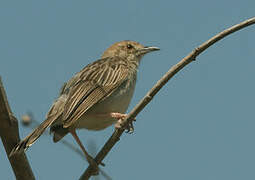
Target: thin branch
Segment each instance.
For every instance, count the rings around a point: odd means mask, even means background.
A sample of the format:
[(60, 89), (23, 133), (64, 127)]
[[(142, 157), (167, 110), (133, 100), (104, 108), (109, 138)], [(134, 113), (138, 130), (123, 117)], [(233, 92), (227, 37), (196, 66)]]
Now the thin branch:
[(19, 134), (18, 131), (18, 123), (16, 119), (12, 113), (9, 105), (8, 102), (4, 88), (0, 76), (0, 134), (4, 147), (13, 170), (17, 180), (31, 180), (35, 179), (33, 173), (26, 156), (24, 153), (17, 154), (9, 158), (9, 154), (13, 148), (20, 140)]
[[(132, 122), (132, 121), (144, 108), (152, 99), (159, 91), (174, 75), (191, 62), (195, 60), (197, 56), (207, 49), (209, 47), (218, 41), (222, 39), (228, 35), (248, 26), (255, 24), (255, 17), (252, 18), (247, 20), (230, 28), (223, 31), (210, 39), (201, 45), (197, 48), (196, 48), (189, 54), (178, 63), (169, 69), (169, 70), (153, 87), (146, 95), (134, 108), (128, 115), (123, 124), (123, 127), (126, 127), (128, 123)], [(101, 162), (116, 143), (120, 138), (120, 137), (124, 131), (124, 129), (118, 129), (120, 130), (115, 130), (111, 137), (109, 139), (101, 150), (97, 155), (95, 159), (96, 163), (100, 165)], [(79, 179), (84, 180), (85, 180), (90, 178), (92, 174), (92, 168), (93, 167), (89, 166)]]

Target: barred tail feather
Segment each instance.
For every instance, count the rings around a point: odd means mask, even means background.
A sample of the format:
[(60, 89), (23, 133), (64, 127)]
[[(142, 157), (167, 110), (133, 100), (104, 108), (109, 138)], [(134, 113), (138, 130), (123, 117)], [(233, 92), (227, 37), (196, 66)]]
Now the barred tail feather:
[(9, 155), (10, 156), (14, 155), (14, 154), (22, 152), (26, 150), (37, 140), (50, 125), (54, 122), (55, 118), (48, 118), (43, 122), (31, 133), (25, 138), (21, 141), (14, 147)]

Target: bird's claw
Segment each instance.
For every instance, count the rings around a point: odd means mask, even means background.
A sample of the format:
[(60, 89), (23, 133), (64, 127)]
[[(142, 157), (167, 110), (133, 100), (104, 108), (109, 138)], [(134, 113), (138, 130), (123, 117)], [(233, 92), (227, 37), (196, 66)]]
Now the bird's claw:
[(98, 175), (99, 173), (99, 169), (98, 165), (95, 161), (90, 155), (87, 159), (89, 163), (90, 166), (92, 166), (92, 175)]
[(123, 123), (124, 119), (128, 116), (126, 115), (120, 115), (122, 116), (118, 116), (118, 121), (116, 122), (115, 127), (116, 129), (120, 129), (124, 128), (127, 130), (124, 132), (131, 134), (135, 131), (134, 130), (133, 121), (136, 121), (136, 119), (133, 120), (129, 123), (128, 124), (126, 127), (123, 127)]
[(127, 125), (126, 130), (125, 132), (129, 134), (131, 134), (135, 131), (134, 130), (133, 122), (131, 122)]

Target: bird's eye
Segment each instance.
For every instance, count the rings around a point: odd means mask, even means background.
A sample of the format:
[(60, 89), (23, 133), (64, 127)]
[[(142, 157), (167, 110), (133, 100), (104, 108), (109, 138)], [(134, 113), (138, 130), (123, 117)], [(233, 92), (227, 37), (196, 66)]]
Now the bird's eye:
[(128, 49), (132, 49), (133, 47), (131, 44), (127, 44), (127, 47)]

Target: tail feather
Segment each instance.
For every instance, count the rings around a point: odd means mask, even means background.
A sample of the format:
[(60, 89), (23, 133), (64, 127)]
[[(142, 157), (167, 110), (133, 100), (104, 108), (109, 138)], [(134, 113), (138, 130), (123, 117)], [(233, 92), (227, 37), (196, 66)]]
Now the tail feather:
[(68, 128), (63, 128), (63, 125), (61, 124), (53, 124), (50, 129), (50, 132), (53, 133), (53, 142), (55, 143), (62, 139), (69, 131), (68, 132)]
[(11, 156), (17, 153), (18, 153), (22, 152), (26, 150), (37, 140), (50, 125), (54, 122), (55, 118), (48, 118), (43, 122), (31, 133), (25, 138), (16, 145), (12, 150), (9, 156)]
[(53, 142), (55, 142), (55, 143), (59, 141), (69, 132), (66, 128), (61, 128), (63, 129), (60, 129), (56, 131), (55, 132), (53, 136)]

